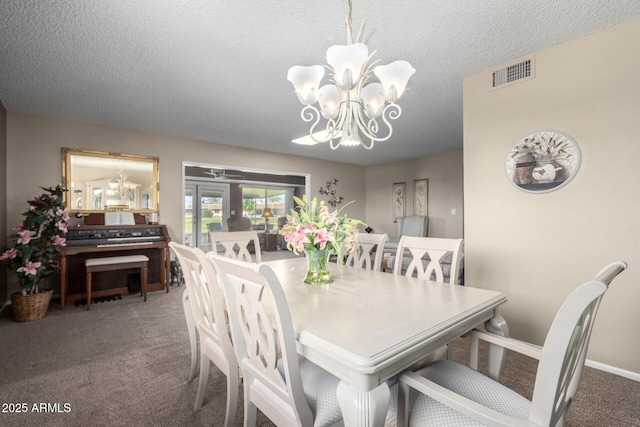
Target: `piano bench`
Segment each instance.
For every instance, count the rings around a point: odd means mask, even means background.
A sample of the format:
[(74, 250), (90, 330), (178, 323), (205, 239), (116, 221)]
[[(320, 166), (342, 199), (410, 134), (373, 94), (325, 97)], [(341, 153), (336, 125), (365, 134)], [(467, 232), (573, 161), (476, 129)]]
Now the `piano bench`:
[(141, 295), (144, 296), (144, 301), (147, 302), (147, 292), (146, 288), (147, 280), (148, 264), (149, 258), (144, 255), (131, 255), (129, 256), (120, 256), (88, 259), (85, 261), (86, 277), (87, 311), (89, 311), (91, 306), (92, 273), (108, 271), (121, 270), (139, 268), (141, 276)]

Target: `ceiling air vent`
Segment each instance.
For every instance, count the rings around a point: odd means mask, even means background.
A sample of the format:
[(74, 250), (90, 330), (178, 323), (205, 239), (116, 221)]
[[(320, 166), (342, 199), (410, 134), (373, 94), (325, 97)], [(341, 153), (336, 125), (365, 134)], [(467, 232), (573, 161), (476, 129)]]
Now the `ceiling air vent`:
[(534, 62), (532, 57), (523, 61), (494, 71), (492, 75), (492, 88), (498, 88), (508, 84), (528, 80), (533, 78), (533, 70)]

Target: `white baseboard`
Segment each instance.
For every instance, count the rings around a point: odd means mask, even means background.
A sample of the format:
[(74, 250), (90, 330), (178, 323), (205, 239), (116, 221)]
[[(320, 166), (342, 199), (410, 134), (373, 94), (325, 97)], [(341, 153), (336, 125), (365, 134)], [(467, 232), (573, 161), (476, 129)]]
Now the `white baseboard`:
[(612, 366), (586, 359), (585, 364), (586, 366), (606, 372), (610, 373), (630, 379), (635, 381), (640, 382), (640, 373), (633, 372)]

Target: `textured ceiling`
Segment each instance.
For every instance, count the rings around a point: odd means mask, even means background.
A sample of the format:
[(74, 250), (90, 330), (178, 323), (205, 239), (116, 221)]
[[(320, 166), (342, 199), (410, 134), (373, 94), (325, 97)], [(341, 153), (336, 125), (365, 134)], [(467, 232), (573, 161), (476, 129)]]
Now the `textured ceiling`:
[(399, 58), (409, 61), (417, 70), (409, 84), (410, 91), (399, 100), (404, 114), (395, 123), (393, 137), (368, 152), (361, 148), (330, 150), (329, 145), (297, 146), (289, 141), (309, 131), (299, 116), (301, 107), (286, 76), (289, 66), (323, 64), (329, 41), (344, 43), (344, 21), (348, 11), (347, 0), (304, 1), (296, 0), (171, 0), (1, 0), (0, 5), (0, 99), (8, 110), (147, 132), (345, 162), (360, 165), (370, 165), (462, 149), (462, 77), (541, 49), (590, 33), (640, 15), (640, 0), (469, 0), (353, 1), (353, 26), (357, 29), (363, 21), (376, 30), (368, 44), (383, 65)]

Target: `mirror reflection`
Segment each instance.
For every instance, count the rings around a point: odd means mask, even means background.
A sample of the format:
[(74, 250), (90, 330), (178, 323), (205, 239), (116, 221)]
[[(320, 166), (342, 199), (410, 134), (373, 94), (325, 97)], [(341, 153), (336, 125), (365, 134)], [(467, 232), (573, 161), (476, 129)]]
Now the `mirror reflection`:
[(65, 202), (71, 211), (89, 212), (121, 210), (144, 213), (158, 211), (159, 180), (158, 169), (158, 158), (152, 157), (77, 149), (62, 148), (63, 172), (64, 184), (68, 190), (65, 194)]

